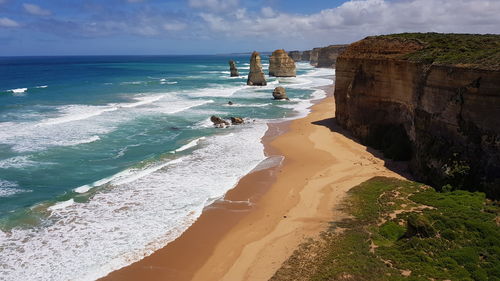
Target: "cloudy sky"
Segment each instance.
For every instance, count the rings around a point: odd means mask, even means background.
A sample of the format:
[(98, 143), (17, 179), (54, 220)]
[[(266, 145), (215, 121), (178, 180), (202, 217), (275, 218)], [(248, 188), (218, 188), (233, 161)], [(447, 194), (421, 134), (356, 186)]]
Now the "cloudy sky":
[(305, 49), (332, 44), (353, 42), (369, 35), (411, 31), (428, 32), (500, 33), (500, 0), (278, 0), (0, 0), (0, 56), (23, 55), (160, 54), (207, 54), (272, 50), (277, 48), (294, 49)]

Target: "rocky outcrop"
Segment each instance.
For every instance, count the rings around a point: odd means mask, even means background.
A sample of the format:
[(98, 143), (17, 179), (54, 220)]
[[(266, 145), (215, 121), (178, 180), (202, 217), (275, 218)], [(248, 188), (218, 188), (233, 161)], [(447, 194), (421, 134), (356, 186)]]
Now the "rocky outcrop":
[[(425, 52), (429, 49), (429, 44), (422, 40), (393, 37), (369, 37), (349, 46), (337, 59), (335, 89), (336, 119), (339, 124), (350, 131), (364, 143), (383, 150), (385, 155), (394, 159), (409, 159), (411, 170), (417, 178), (438, 188), (457, 188), (482, 189), (491, 197), (500, 198), (500, 67), (484, 67), (480, 64), (473, 65), (428, 63), (428, 55), (424, 56), (426, 60), (422, 61), (407, 59), (420, 51)], [(444, 35), (440, 42), (448, 42), (449, 38)]]
[(315, 49), (311, 50), (310, 55), (310, 60), (309, 60), (311, 65), (316, 66), (318, 62), (318, 60), (319, 52), (321, 48), (313, 48)]
[(303, 60), (302, 59), (302, 52), (298, 51), (290, 51), (288, 54), (288, 56), (294, 60), (295, 62)]
[(240, 117), (230, 117), (230, 118), (232, 125), (239, 125), (244, 123), (244, 119)]
[(337, 57), (346, 49), (347, 45), (330, 45), (330, 46), (322, 48), (319, 49), (316, 67), (329, 68), (334, 68), (336, 63)]
[(311, 52), (309, 49), (308, 51), (304, 51), (302, 52), (301, 61), (310, 61), (311, 53)]
[(231, 60), (229, 61), (230, 71), (230, 76), (233, 77), (238, 77), (239, 75), (238, 69), (237, 69), (235, 61)]
[(210, 120), (211, 120), (215, 127), (220, 128), (224, 128), (230, 125), (229, 122), (228, 122), (220, 117), (213, 115), (215, 116), (211, 116)]
[(277, 77), (296, 77), (296, 68), (294, 60), (288, 56), (284, 49), (280, 49), (273, 52), (269, 59), (270, 62), (269, 67), (269, 75)]
[(250, 62), (250, 69), (247, 81), (247, 85), (254, 86), (266, 86), (267, 84), (262, 67), (260, 54), (258, 52), (254, 51), (252, 54)]
[(277, 100), (288, 99), (285, 88), (281, 87), (276, 87), (273, 92), (273, 98)]

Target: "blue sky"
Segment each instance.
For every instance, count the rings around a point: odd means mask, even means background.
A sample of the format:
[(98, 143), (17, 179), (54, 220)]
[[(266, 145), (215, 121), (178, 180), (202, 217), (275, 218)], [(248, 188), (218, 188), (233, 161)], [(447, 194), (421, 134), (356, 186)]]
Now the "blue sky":
[(208, 54), (251, 51), (256, 50), (265, 51), (279, 48), (292, 49), (305, 49), (339, 43), (349, 43), (371, 35), (410, 31), (435, 32), (500, 33), (500, 0), (316, 0), (152, 0), (0, 0), (0, 56), (25, 55), (163, 54)]

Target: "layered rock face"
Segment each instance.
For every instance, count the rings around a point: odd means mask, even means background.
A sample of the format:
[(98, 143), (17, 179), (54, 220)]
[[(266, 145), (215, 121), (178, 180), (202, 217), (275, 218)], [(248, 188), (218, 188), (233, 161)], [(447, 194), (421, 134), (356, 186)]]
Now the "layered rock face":
[(252, 54), (250, 62), (250, 69), (247, 81), (247, 85), (254, 86), (265, 86), (268, 84), (267, 83), (265, 79), (264, 73), (262, 69), (261, 58), (259, 53), (254, 51)]
[(304, 61), (310, 61), (311, 51), (309, 50), (307, 51), (303, 51), (302, 53), (301, 60)]
[(296, 62), (302, 60), (302, 52), (298, 51), (290, 51), (288, 54), (288, 56), (294, 60)]
[(336, 63), (337, 58), (347, 47), (347, 45), (330, 45), (330, 46), (322, 48), (319, 49), (318, 54), (317, 62), (316, 66), (318, 67), (329, 68), (334, 68)]
[(369, 37), (351, 45), (337, 58), (335, 91), (336, 111), (336, 119), (339, 124), (350, 131), (365, 143), (384, 150), (385, 155), (397, 159), (410, 159), (410, 168), (417, 178), (440, 188), (444, 185), (451, 184), (463, 188), (484, 190), (490, 197), (500, 198), (500, 68), (482, 68), (478, 65), (470, 66), (456, 64), (447, 65), (410, 61), (404, 57), (426, 48), (426, 44), (418, 40), (408, 40), (380, 37)]
[(311, 65), (316, 66), (318, 62), (318, 60), (319, 52), (321, 48), (314, 48), (314, 49), (310, 51), (310, 58), (309, 60)]
[(239, 75), (239, 73), (235, 63), (233, 60), (231, 60), (229, 61), (230, 71), (230, 76), (233, 77), (238, 77)]
[(269, 75), (277, 77), (296, 77), (296, 68), (294, 60), (288, 56), (284, 49), (280, 49), (273, 52), (269, 59), (270, 62), (269, 67)]

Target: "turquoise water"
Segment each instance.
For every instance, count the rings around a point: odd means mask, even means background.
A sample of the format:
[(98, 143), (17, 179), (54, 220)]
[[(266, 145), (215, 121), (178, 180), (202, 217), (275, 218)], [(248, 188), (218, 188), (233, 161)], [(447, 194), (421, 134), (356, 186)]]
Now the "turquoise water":
[[(205, 206), (223, 196), (239, 179), (266, 159), (260, 139), (267, 129), (267, 123), (305, 115), (311, 99), (320, 97), (325, 93), (312, 87), (330, 84), (333, 70), (315, 69), (306, 64), (298, 64), (298, 77), (282, 79), (269, 78), (267, 87), (246, 87), (246, 76), (249, 68), (247, 56), (160, 56), (134, 57), (112, 57), (0, 58), (0, 274), (7, 280), (68, 280), (78, 276), (84, 280), (92, 280), (141, 258), (171, 241), (195, 221)], [(236, 116), (247, 118), (246, 124), (223, 129), (214, 129), (208, 118), (215, 114), (223, 117)], [(283, 85), (292, 101), (272, 101), (270, 92), (278, 85)], [(242, 77), (229, 78), (228, 59), (236, 59)]]

